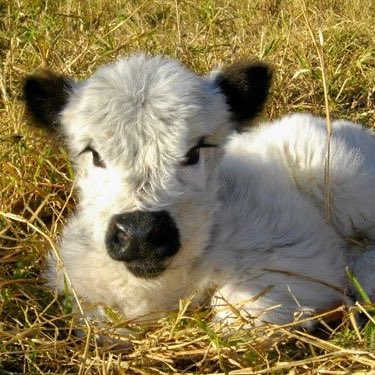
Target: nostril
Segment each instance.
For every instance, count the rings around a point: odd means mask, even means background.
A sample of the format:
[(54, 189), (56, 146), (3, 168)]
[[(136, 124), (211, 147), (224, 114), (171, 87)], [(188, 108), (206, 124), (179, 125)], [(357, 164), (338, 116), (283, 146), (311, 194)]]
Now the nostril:
[(107, 236), (106, 241), (107, 248), (111, 256), (120, 257), (124, 256), (125, 249), (131, 241), (131, 237), (122, 224), (115, 221), (113, 221), (110, 229)]
[(114, 238), (118, 245), (123, 246), (130, 240), (130, 236), (128, 234), (126, 230), (122, 224), (117, 222), (116, 224), (115, 222), (115, 226), (117, 230), (115, 233)]
[(116, 241), (120, 246), (124, 246), (129, 240), (130, 239), (125, 233), (121, 232), (117, 232), (115, 236)]
[(158, 227), (156, 227), (152, 230), (151, 235), (153, 238), (157, 238), (160, 237), (161, 233), (161, 229)]
[(117, 225), (115, 224), (112, 231), (110, 235), (107, 236), (106, 242), (107, 250), (109, 254), (113, 259), (123, 261), (131, 261), (135, 257), (137, 257), (138, 252), (137, 247), (138, 249), (137, 243), (135, 243), (133, 239), (125, 232), (119, 229)]
[(149, 240), (150, 242), (155, 245), (158, 246), (164, 245), (167, 239), (166, 238), (166, 232), (159, 227), (154, 227), (156, 228), (153, 228), (151, 232), (150, 231)]

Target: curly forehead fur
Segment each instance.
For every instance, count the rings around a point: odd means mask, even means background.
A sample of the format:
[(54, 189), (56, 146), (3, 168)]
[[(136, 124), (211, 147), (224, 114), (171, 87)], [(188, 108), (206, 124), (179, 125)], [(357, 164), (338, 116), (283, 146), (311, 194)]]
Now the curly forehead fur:
[(217, 142), (228, 132), (228, 115), (223, 96), (218, 94), (219, 88), (211, 81), (205, 80), (186, 69), (177, 62), (162, 57), (148, 58), (143, 55), (138, 55), (101, 68), (90, 78), (75, 89), (61, 117), (68, 143), (73, 152), (78, 153), (89, 143), (98, 150), (103, 160), (120, 163), (133, 183), (133, 189), (162, 187), (169, 181), (168, 176), (176, 164), (201, 136), (214, 137)]
[[(193, 304), (209, 303), (215, 311), (215, 317), (230, 323), (238, 314), (255, 324), (266, 322), (287, 323), (348, 301), (345, 267), (350, 266), (370, 296), (375, 299), (373, 268), (375, 249), (357, 249), (347, 243), (345, 239), (358, 233), (375, 240), (375, 139), (372, 133), (351, 122), (340, 120), (334, 122), (330, 150), (331, 220), (327, 222), (325, 216), (325, 166), (327, 143), (324, 120), (308, 114), (298, 114), (239, 133), (263, 108), (270, 88), (271, 72), (267, 65), (254, 61), (242, 61), (203, 77), (166, 57), (138, 54), (102, 67), (88, 79), (78, 82), (50, 73), (30, 77), (25, 81), (24, 94), (29, 115), (37, 125), (61, 136), (68, 146), (75, 169), (79, 200), (76, 212), (69, 220), (60, 241), (60, 252), (64, 267), (77, 293), (87, 304), (86, 315), (97, 316), (102, 310), (97, 306), (108, 305), (120, 311), (125, 318), (134, 319), (151, 315), (157, 317), (179, 306), (179, 300), (194, 295)], [(62, 292), (64, 288), (64, 273), (56, 260), (50, 256), (46, 274), (50, 286)]]

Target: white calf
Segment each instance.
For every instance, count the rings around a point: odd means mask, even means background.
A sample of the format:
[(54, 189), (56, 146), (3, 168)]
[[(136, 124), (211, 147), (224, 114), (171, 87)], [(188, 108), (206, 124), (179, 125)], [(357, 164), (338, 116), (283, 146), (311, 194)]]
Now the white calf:
[[(324, 120), (307, 114), (296, 114), (240, 134), (235, 132), (261, 111), (268, 93), (271, 75), (267, 65), (254, 62), (237, 63), (206, 78), (196, 75), (171, 59), (136, 55), (103, 67), (85, 81), (77, 82), (50, 73), (27, 78), (24, 91), (28, 111), (36, 123), (63, 137), (69, 148), (76, 171), (76, 183), (79, 193), (79, 203), (75, 214), (70, 219), (61, 240), (61, 256), (76, 293), (92, 305), (108, 305), (119, 310), (125, 318), (138, 318), (151, 314), (158, 316), (178, 307), (179, 300), (194, 295), (194, 303), (210, 302), (220, 318), (231, 320), (235, 309), (258, 324), (262, 322), (283, 323), (330, 308), (344, 301), (347, 283), (345, 267), (352, 261), (354, 272), (374, 299), (374, 251), (359, 256), (345, 240), (350, 236), (361, 234), (372, 240), (375, 236), (375, 139), (371, 133), (358, 125), (345, 121), (333, 122), (329, 178), (331, 220), (327, 222), (324, 215), (325, 179), (324, 175), (327, 146)], [(51, 256), (47, 274), (49, 285), (64, 291), (63, 271)]]

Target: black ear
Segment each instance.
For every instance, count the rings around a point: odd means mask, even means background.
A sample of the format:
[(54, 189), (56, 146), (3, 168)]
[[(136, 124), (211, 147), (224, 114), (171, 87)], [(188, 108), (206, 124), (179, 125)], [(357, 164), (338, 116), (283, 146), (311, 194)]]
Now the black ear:
[(240, 61), (226, 68), (217, 75), (216, 82), (226, 97), (227, 102), (232, 113), (232, 117), (239, 125), (239, 130), (244, 123), (256, 117), (262, 110), (266, 102), (271, 83), (272, 76), (272, 72), (269, 66), (263, 63), (251, 61)]
[(26, 113), (31, 119), (33, 124), (52, 132), (56, 131), (59, 126), (59, 115), (66, 104), (71, 93), (73, 82), (65, 77), (53, 73), (48, 71), (45, 71), (40, 74), (27, 77), (24, 83), (23, 90), (23, 94), (26, 105)]

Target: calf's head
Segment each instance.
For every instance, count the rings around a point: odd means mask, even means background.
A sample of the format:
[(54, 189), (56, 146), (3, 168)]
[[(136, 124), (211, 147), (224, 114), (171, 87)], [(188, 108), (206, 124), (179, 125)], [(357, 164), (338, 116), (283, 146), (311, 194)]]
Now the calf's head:
[(149, 278), (158, 276), (166, 270), (191, 264), (202, 252), (208, 240), (210, 229), (219, 205), (217, 199), (219, 167), (225, 141), (231, 133), (237, 131), (262, 110), (268, 93), (271, 76), (269, 68), (260, 62), (241, 62), (205, 77), (198, 76), (175, 61), (164, 57), (148, 57), (144, 55), (136, 55), (102, 67), (92, 76), (86, 80), (78, 82), (50, 73), (28, 77), (25, 82), (24, 93), (27, 110), (34, 123), (61, 137), (67, 144), (76, 173), (76, 183), (79, 193), (79, 201), (75, 221), (84, 234), (78, 241), (85, 242), (86, 252), (95, 252), (125, 265), (127, 270), (137, 277)]

